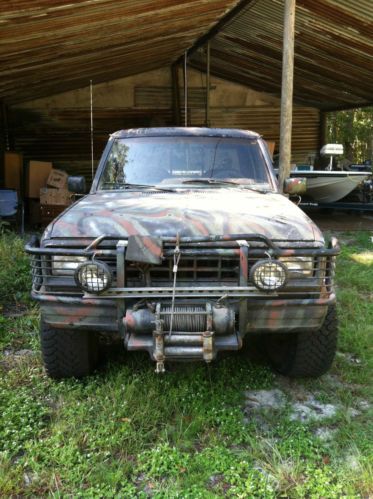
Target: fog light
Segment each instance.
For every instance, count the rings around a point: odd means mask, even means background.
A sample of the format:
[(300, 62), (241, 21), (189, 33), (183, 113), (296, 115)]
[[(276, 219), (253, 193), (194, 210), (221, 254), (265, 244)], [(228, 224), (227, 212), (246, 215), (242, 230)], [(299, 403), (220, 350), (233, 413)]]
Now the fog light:
[(79, 286), (85, 291), (89, 293), (100, 293), (104, 291), (110, 287), (112, 280), (112, 276), (111, 272), (109, 268), (105, 263), (97, 261), (92, 261), (85, 263), (81, 264), (75, 271), (75, 280), (78, 286)]
[(250, 274), (250, 278), (257, 288), (268, 291), (272, 291), (277, 290), (284, 286), (287, 278), (287, 274), (285, 265), (277, 261), (273, 260), (261, 260), (254, 265), (251, 269)]

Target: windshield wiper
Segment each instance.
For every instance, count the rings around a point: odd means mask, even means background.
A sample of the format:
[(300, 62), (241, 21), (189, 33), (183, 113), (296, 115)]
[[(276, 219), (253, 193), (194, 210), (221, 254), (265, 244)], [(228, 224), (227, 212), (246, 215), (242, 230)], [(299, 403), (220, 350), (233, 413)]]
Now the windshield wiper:
[(215, 185), (233, 185), (240, 188), (246, 189), (264, 194), (271, 191), (267, 190), (263, 190), (252, 187), (248, 185), (232, 181), (226, 180), (222, 180), (211, 178), (202, 178), (200, 179), (191, 179), (185, 180), (180, 183), (184, 184), (193, 183), (197, 183)]
[(145, 188), (152, 189), (164, 192), (175, 192), (175, 190), (174, 189), (159, 187), (157, 185), (141, 184), (126, 183), (124, 186), (125, 189), (141, 189)]
[(198, 178), (194, 179), (188, 179), (181, 182), (183, 184), (194, 183), (213, 184), (218, 184), (216, 185), (223, 184), (221, 185), (228, 184), (234, 185), (240, 187), (241, 185), (236, 182), (232, 181), (215, 179), (211, 178), (203, 178), (199, 179)]
[(122, 183), (109, 182), (105, 182), (104, 185), (111, 185), (115, 186), (119, 189), (151, 189), (163, 192), (175, 192), (175, 190), (173, 189), (159, 187), (155, 185), (145, 184)]

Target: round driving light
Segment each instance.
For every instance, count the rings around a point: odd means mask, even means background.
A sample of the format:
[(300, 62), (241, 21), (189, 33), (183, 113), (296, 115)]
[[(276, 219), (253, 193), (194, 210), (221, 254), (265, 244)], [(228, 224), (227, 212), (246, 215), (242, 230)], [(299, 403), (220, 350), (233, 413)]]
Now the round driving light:
[(261, 260), (254, 265), (251, 269), (250, 274), (250, 280), (254, 283), (256, 287), (262, 290), (271, 291), (277, 290), (284, 286), (286, 282), (287, 277), (287, 273), (285, 265), (277, 261), (273, 260)]
[(75, 272), (75, 280), (78, 286), (88, 293), (101, 293), (110, 287), (112, 280), (112, 275), (110, 269), (105, 263), (97, 261), (91, 261), (79, 265)]

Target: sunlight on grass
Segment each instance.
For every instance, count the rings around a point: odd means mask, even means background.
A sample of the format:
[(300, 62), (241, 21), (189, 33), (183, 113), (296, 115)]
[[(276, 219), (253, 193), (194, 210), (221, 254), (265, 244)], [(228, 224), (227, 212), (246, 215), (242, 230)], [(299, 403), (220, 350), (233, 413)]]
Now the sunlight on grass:
[[(250, 361), (244, 351), (225, 356), (210, 365), (192, 363), (171, 365), (165, 376), (155, 376), (153, 365), (146, 354), (125, 352), (121, 345), (106, 350), (106, 360), (95, 374), (79, 381), (73, 379), (55, 382), (46, 377), (40, 360), (38, 335), (38, 309), (27, 301), (25, 287), (29, 285), (28, 265), (21, 251), (22, 241), (12, 235), (0, 244), (0, 262), (4, 264), (0, 295), (7, 305), (23, 305), (22, 314), (0, 318), (0, 497), (173, 498), (204, 499), (225, 497), (302, 498), (373, 497), (373, 392), (371, 381), (373, 374), (373, 305), (369, 299), (373, 292), (373, 258), (369, 232), (344, 234), (349, 243), (342, 246), (342, 255), (338, 258), (336, 275), (340, 327), (339, 352), (330, 373), (316, 380), (287, 381), (273, 374), (260, 360)], [(298, 389), (305, 389), (322, 400), (343, 408), (323, 425), (334, 432), (331, 440), (323, 441), (314, 434), (321, 424), (292, 421), (287, 407), (271, 417), (264, 414), (256, 419), (246, 419), (244, 390), (271, 390), (281, 382)], [(359, 408), (359, 414), (353, 419), (346, 410), (351, 407)], [(12, 268), (17, 269), (17, 280), (12, 277)], [(360, 409), (359, 402), (366, 403), (366, 411)]]
[(352, 260), (360, 264), (367, 265), (372, 265), (373, 263), (373, 252), (371, 251), (366, 251), (368, 252), (354, 253), (349, 256)]

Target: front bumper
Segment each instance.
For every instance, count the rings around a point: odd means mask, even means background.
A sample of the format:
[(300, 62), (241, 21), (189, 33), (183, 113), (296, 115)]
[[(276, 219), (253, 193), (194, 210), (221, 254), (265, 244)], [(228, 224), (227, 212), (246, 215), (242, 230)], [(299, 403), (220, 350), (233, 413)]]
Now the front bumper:
[[(26, 251), (32, 255), (34, 274), (33, 298), (40, 302), (44, 321), (55, 328), (73, 328), (104, 332), (117, 332), (123, 337), (128, 349), (146, 349), (154, 356), (154, 331), (144, 335), (140, 329), (131, 329), (124, 319), (127, 312), (142, 304), (152, 304), (154, 311), (157, 304), (167, 308), (173, 296), (177, 305), (183, 307), (195, 307), (207, 304), (225, 306), (236, 317), (234, 329), (227, 334), (223, 331), (215, 336), (213, 357), (219, 350), (236, 349), (241, 346), (243, 336), (251, 333), (315, 331), (321, 326), (329, 306), (335, 302), (333, 286), (334, 262), (339, 250), (337, 240), (333, 238), (328, 247), (306, 247), (299, 245), (292, 248), (282, 248), (266, 238), (257, 234), (241, 234), (228, 237), (211, 237), (183, 238), (179, 240), (182, 258), (210, 258), (237, 259), (238, 269), (238, 282), (222, 285), (199, 285), (198, 279), (194, 284), (176, 286), (127, 286), (126, 241), (117, 241), (114, 247), (107, 249), (104, 236), (82, 248), (71, 247), (71, 240), (57, 243), (49, 242), (42, 248), (35, 239), (26, 246)], [(78, 290), (71, 294), (49, 289), (48, 284), (53, 276), (48, 275), (48, 260), (54, 255), (95, 257), (97, 259), (112, 258), (116, 269), (114, 286), (98, 296), (85, 294)], [(287, 287), (278, 292), (264, 292), (257, 289), (249, 280), (249, 266), (253, 259), (268, 258), (311, 258), (318, 264), (310, 277), (293, 279)], [(172, 257), (176, 239), (164, 240), (164, 257)], [(181, 342), (183, 334), (181, 325), (178, 332)], [(194, 334), (202, 331), (188, 331)]]

